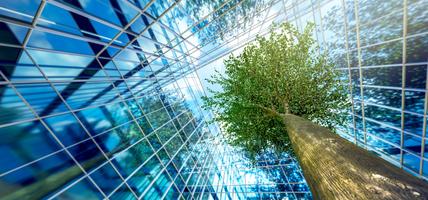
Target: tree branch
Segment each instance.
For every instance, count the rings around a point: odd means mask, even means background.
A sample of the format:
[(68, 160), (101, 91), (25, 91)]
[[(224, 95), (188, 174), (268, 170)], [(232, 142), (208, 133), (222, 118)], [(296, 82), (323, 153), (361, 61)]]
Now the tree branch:
[(263, 110), (269, 114), (270, 115), (279, 116), (277, 117), (282, 117), (286, 114), (282, 113), (281, 113), (273, 109), (263, 106), (259, 104), (253, 104), (254, 106), (259, 108)]

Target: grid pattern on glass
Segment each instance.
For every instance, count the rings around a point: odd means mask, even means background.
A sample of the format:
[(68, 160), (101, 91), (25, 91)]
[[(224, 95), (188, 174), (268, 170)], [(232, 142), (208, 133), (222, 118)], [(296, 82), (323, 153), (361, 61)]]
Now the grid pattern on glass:
[(255, 164), (253, 163), (240, 152), (232, 148), (217, 138), (216, 137), (218, 146), (213, 158), (214, 168), (210, 166), (201, 166), (199, 170), (205, 172), (210, 175), (211, 182), (207, 182), (205, 185), (200, 183), (191, 183), (187, 187), (204, 187), (215, 193), (218, 199), (282, 199), (287, 197), (291, 199), (311, 199), (311, 194), (301, 172), (296, 160), (287, 154), (277, 155), (271, 152), (267, 152), (260, 156)]
[(426, 133), (427, 93), (427, 69), (428, 59), (426, 51), (428, 47), (428, 25), (427, 21), (428, 13), (425, 9), (428, 5), (427, 1), (421, 0), (386, 1), (342, 0), (325, 0), (321, 1), (307, 0), (305, 1), (289, 1), (287, 9), (289, 12), (286, 19), (300, 28), (304, 27), (306, 23), (311, 22), (316, 23), (316, 30), (314, 34), (323, 52), (327, 52), (337, 67), (343, 74), (343, 78), (349, 85), (349, 92), (351, 96), (352, 106), (349, 110), (349, 119), (347, 127), (340, 127), (340, 134), (349, 140), (375, 153), (398, 166), (421, 178), (428, 179), (428, 161)]
[[(423, 179), (428, 179), (427, 128), (427, 75), (428, 59), (427, 55), (428, 13), (424, 8), (428, 6), (427, 2), (422, 0), (384, 1), (344, 0), (310, 0), (294, 1), (282, 1), (285, 12), (276, 12), (272, 8), (263, 20), (272, 21), (288, 21), (302, 30), (308, 22), (313, 22), (316, 26), (313, 36), (320, 46), (320, 53), (327, 53), (339, 71), (343, 74), (342, 78), (349, 86), (350, 100), (353, 106), (349, 108), (348, 124), (344, 127), (338, 127), (340, 135), (362, 147), (371, 151), (390, 162)], [(238, 51), (248, 43), (254, 40), (256, 33), (263, 36), (269, 32), (265, 29), (252, 29), (240, 33), (221, 44), (213, 47), (209, 45), (205, 46), (208, 56), (202, 56), (197, 69), (201, 69), (221, 65), (220, 61), (232, 52)], [(262, 21), (258, 26), (269, 24)]]
[[(282, 5), (282, 1), (272, 1), (230, 0), (213, 2), (208, 13), (196, 18), (187, 12), (195, 1), (141, 0), (137, 1), (119, 0), (104, 1), (98, 0), (20, 0), (0, 2), (0, 148), (1, 155), (0, 162), (0, 198), (11, 199), (45, 198), (50, 199), (79, 198), (94, 199), (193, 199), (245, 197), (255, 199), (267, 197), (276, 198), (310, 198), (310, 194), (296, 162), (286, 155), (262, 160), (255, 171), (248, 167), (249, 175), (257, 182), (230, 182), (238, 178), (237, 169), (230, 165), (226, 168), (219, 155), (224, 155), (231, 162), (233, 150), (215, 142), (213, 138), (221, 134), (215, 125), (208, 125), (205, 121), (211, 118), (210, 113), (201, 109), (201, 98), (203, 90), (195, 70), (200, 64), (217, 55), (214, 51), (223, 47), (227, 41), (260, 27), (259, 32), (265, 29), (260, 23), (275, 19), (279, 14), (278, 5)], [(236, 22), (227, 28), (218, 25), (234, 16), (238, 22), (254, 17), (249, 27)], [(239, 16), (244, 5), (256, 8), (247, 16)], [(281, 176), (267, 182), (262, 171), (275, 173)], [(288, 179), (299, 177), (295, 182)]]

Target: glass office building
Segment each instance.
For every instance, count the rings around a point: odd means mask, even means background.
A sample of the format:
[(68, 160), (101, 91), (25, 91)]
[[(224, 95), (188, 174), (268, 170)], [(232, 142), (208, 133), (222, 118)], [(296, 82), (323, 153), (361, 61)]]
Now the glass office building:
[(227, 56), (230, 52), (237, 51), (249, 41), (254, 40), (254, 30), (260, 35), (265, 35), (269, 31), (263, 27), (270, 25), (264, 21), (272, 20), (276, 22), (288, 21), (302, 31), (307, 23), (315, 23), (313, 37), (317, 42), (320, 48), (320, 53), (326, 53), (337, 68), (343, 74), (342, 78), (349, 87), (350, 100), (353, 106), (349, 108), (347, 127), (338, 127), (338, 133), (350, 141), (374, 153), (397, 166), (422, 179), (428, 180), (427, 102), (428, 30), (428, 0), (286, 0), (272, 6), (270, 10), (261, 21), (251, 28), (251, 33), (240, 35), (230, 40), (231, 45), (224, 45), (220, 48), (214, 50), (215, 59), (208, 57), (201, 63), (202, 67), (214, 67), (222, 64), (218, 60)]
[(320, 45), (322, 51), (328, 53), (337, 67), (343, 74), (343, 79), (349, 84), (352, 106), (349, 110), (349, 125), (342, 128), (340, 132), (342, 136), (371, 151), (420, 178), (428, 179), (428, 143), (426, 139), (427, 125), (427, 92), (428, 32), (428, 0), (393, 0), (389, 1), (365, 0), (335, 0), (332, 1), (288, 1), (289, 12), (286, 19), (301, 28), (308, 22), (313, 22), (317, 25), (314, 35)]
[(273, 2), (232, 0), (225, 1), (115, 0), (108, 1), (100, 0), (6, 0), (0, 2), (0, 190), (0, 199), (273, 199), (311, 199), (311, 194), (295, 159), (287, 154), (266, 153), (252, 164), (243, 153), (226, 145), (217, 125), (207, 123), (212, 114), (201, 109), (201, 97), (204, 91), (196, 72), (201, 62), (212, 55), (211, 50), (223, 44), (226, 39), (250, 29), (249, 25), (238, 28), (238, 22), (269, 11)]
[(321, 48), (320, 53), (327, 53), (343, 75), (343, 79), (349, 84), (350, 102), (348, 127), (338, 127), (340, 135), (414, 174), (416, 178), (428, 178), (428, 158), (426, 137), (428, 40), (428, 2), (424, 0), (394, 0), (388, 1), (356, 0), (1, 0), (0, 5), (0, 199), (311, 199), (311, 194), (295, 158), (289, 155), (266, 152), (252, 164), (244, 153), (225, 144), (219, 126), (207, 123), (213, 114), (200, 108), (207, 84), (200, 78), (232, 52), (238, 52), (258, 35), (266, 35), (272, 22), (290, 21), (301, 30), (309, 21), (316, 24), (314, 36)]

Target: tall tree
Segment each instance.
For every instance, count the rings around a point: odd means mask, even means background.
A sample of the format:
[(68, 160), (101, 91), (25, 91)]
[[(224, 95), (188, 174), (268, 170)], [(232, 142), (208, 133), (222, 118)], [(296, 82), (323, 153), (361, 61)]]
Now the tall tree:
[(224, 89), (220, 91), (213, 91), (213, 97), (205, 97), (205, 107), (213, 108), (219, 112), (214, 119), (224, 125), (227, 140), (233, 145), (242, 147), (253, 156), (268, 148), (273, 147), (278, 150), (285, 151), (291, 148), (284, 124), (282, 114), (292, 114), (304, 117), (321, 125), (331, 128), (343, 122), (348, 103), (345, 83), (341, 84), (338, 71), (334, 70), (334, 66), (328, 62), (325, 55), (318, 54), (312, 36), (313, 24), (308, 25), (301, 34), (292, 25), (286, 23), (279, 25), (275, 25), (269, 37), (258, 37), (254, 43), (247, 46), (240, 56), (230, 56), (225, 62), (225, 74), (217, 73), (208, 81), (213, 84), (218, 84)]
[[(225, 74), (216, 74), (209, 82), (218, 84), (223, 87), (223, 91), (211, 91), (215, 94), (210, 97), (205, 97), (205, 107), (217, 109), (218, 113), (215, 119), (223, 125), (226, 138), (233, 145), (242, 147), (253, 156), (258, 155), (265, 149), (273, 147), (278, 150), (288, 150), (292, 148), (301, 165), (305, 178), (309, 185), (314, 199), (427, 199), (428, 195), (426, 182), (417, 179), (409, 174), (341, 137), (331, 133), (330, 129), (344, 122), (348, 105), (345, 83), (341, 83), (340, 74), (327, 59), (324, 55), (318, 55), (311, 36), (312, 25), (307, 26), (303, 32), (299, 33), (295, 28), (288, 24), (282, 24), (266, 38), (258, 38), (255, 43), (246, 47), (241, 55), (236, 57), (232, 56), (225, 61)], [(308, 119), (319, 124), (317, 125), (303, 118)]]

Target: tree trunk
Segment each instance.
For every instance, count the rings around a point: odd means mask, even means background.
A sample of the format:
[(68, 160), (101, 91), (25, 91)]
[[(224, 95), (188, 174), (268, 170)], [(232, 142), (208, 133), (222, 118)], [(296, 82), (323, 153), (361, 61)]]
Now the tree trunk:
[(428, 199), (428, 183), (412, 175), (348, 141), (333, 133), (328, 129), (319, 126), (303, 118), (292, 115), (285, 115), (284, 118), (289, 136), (295, 153), (299, 161), (306, 179), (311, 189), (314, 199), (321, 199), (325, 200), (334, 199), (359, 199), (373, 199), (377, 200), (384, 199), (412, 199)]

